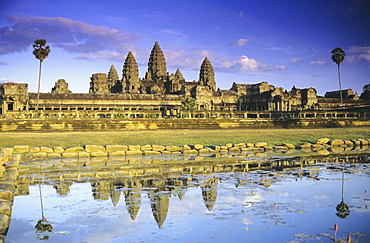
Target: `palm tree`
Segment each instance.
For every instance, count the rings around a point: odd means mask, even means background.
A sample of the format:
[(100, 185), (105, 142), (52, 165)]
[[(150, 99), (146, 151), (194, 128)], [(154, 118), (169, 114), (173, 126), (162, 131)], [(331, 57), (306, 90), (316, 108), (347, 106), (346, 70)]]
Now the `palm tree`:
[(39, 100), (40, 85), (41, 75), (42, 63), (45, 58), (47, 58), (50, 51), (50, 47), (48, 46), (46, 46), (46, 40), (44, 39), (36, 39), (33, 45), (34, 50), (33, 53), (38, 60), (40, 60), (39, 75), (38, 84), (37, 97), (36, 110), (38, 110)]
[(340, 90), (340, 94), (341, 104), (343, 105), (342, 88), (340, 74), (340, 63), (344, 61), (345, 53), (345, 52), (342, 48), (338, 47), (334, 49), (330, 52), (333, 54), (331, 58), (332, 58), (333, 62), (335, 62), (338, 66), (338, 75)]

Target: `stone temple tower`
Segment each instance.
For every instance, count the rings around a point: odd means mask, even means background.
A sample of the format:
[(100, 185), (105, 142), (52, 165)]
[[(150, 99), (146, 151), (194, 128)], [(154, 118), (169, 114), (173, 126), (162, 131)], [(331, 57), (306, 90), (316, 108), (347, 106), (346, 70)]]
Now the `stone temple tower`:
[(134, 56), (132, 52), (130, 51), (127, 56), (124, 63), (123, 70), (123, 75), (122, 79), (123, 89), (122, 91), (125, 93), (139, 93), (140, 88), (140, 84), (138, 66)]
[(107, 79), (109, 91), (113, 93), (117, 93), (121, 92), (121, 85), (119, 81), (119, 77), (115, 67), (114, 65), (111, 65), (110, 70), (109, 70)]
[(216, 89), (216, 85), (214, 71), (212, 65), (207, 57), (206, 57), (203, 62), (201, 66), (201, 68), (199, 78), (199, 84), (203, 86), (207, 86), (213, 91), (217, 90)]
[(146, 74), (146, 79), (155, 81), (157, 84), (161, 84), (166, 80), (168, 75), (167, 74), (166, 64), (164, 55), (157, 41), (155, 44), (150, 55), (149, 61), (148, 64), (148, 70)]

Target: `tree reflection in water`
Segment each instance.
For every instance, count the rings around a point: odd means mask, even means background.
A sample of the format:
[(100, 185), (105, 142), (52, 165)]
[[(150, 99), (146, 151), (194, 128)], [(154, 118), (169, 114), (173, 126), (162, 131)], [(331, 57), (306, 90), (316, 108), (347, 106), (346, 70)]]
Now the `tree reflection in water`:
[(348, 217), (350, 213), (349, 207), (344, 201), (344, 175), (345, 167), (344, 162), (343, 160), (342, 167), (342, 197), (341, 201), (336, 207), (336, 211), (337, 211), (336, 215), (339, 217), (343, 219)]

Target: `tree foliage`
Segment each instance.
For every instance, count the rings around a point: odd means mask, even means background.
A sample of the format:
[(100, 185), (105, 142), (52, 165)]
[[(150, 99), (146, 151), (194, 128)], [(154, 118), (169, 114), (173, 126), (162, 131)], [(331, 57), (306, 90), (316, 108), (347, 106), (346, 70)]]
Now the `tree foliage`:
[(46, 40), (44, 39), (38, 39), (36, 40), (35, 40), (33, 45), (32, 45), (34, 49), (33, 53), (37, 59), (41, 61), (41, 62), (46, 58), (47, 58), (50, 51), (50, 47), (48, 46), (46, 46)]
[(340, 65), (344, 60), (345, 55), (345, 51), (342, 48), (338, 47), (331, 51), (332, 55), (331, 59), (338, 65), (338, 76), (340, 91), (340, 96), (341, 104), (343, 104), (342, 89), (342, 87), (340, 75)]
[(181, 103), (181, 110), (195, 110), (195, 109), (197, 105), (197, 104), (194, 98), (190, 97), (186, 97)]
[(363, 87), (363, 92), (360, 97), (361, 99), (366, 100), (370, 100), (370, 84), (368, 84)]

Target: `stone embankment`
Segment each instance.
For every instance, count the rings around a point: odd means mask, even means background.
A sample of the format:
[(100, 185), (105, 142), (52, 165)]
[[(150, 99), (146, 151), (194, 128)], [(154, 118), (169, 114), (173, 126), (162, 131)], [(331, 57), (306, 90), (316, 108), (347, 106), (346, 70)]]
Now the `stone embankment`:
[(60, 147), (49, 148), (47, 147), (31, 147), (24, 145), (18, 145), (11, 148), (0, 149), (0, 243), (3, 242), (8, 230), (10, 222), (14, 196), (17, 192), (17, 182), (19, 170), (19, 165), (22, 156), (30, 156), (34, 158), (84, 158), (103, 157), (142, 156), (180, 155), (187, 156), (210, 156), (214, 157), (241, 156), (248, 156), (260, 153), (271, 152), (279, 152), (288, 153), (298, 149), (307, 152), (315, 152), (323, 155), (351, 150), (369, 150), (370, 139), (361, 139), (343, 140), (323, 138), (311, 143), (306, 143), (298, 145), (287, 143), (272, 146), (265, 142), (251, 143), (244, 143), (206, 146), (199, 144), (176, 146), (154, 145), (108, 145), (104, 146), (92, 145), (87, 145), (79, 147), (64, 148)]
[(259, 142), (255, 144), (251, 143), (244, 143), (206, 146), (199, 144), (176, 146), (154, 145), (108, 145), (104, 146), (92, 145), (87, 145), (79, 147), (64, 148), (60, 147), (49, 148), (47, 147), (30, 147), (26, 145), (17, 145), (12, 148), (12, 153), (23, 154), (28, 154), (34, 157), (63, 158), (90, 157), (106, 157), (129, 156), (164, 155), (178, 155), (182, 154), (187, 155), (206, 155), (211, 154), (216, 157), (221, 154), (238, 153), (263, 152), (276, 151), (281, 152), (298, 149), (315, 151), (321, 154), (332, 152), (340, 152), (345, 150), (356, 149), (370, 145), (370, 139), (361, 139), (345, 140), (322, 138), (313, 143), (306, 143), (299, 145), (295, 145), (288, 143), (273, 146), (269, 145), (265, 142)]

